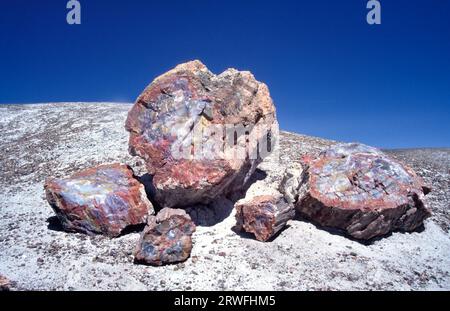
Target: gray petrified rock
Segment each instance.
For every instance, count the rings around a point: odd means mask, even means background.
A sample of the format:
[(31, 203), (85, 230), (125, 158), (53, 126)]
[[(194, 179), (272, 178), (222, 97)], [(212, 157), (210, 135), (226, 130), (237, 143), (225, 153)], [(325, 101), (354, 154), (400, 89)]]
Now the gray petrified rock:
[(293, 167), (293, 166), (286, 169), (279, 187), (279, 191), (284, 194), (284, 197), (287, 202), (293, 204), (298, 200), (298, 192), (301, 185), (302, 179), (302, 168), (298, 166)]
[[(430, 214), (429, 210), (424, 206), (423, 197), (429, 190), (418, 176), (408, 167), (389, 157), (379, 150), (362, 144), (338, 144), (329, 148), (314, 159), (308, 157), (304, 158), (305, 168), (301, 176), (296, 201), (296, 209), (304, 217), (323, 226), (341, 229), (354, 238), (367, 240), (378, 236), (382, 236), (392, 231), (412, 231), (418, 228)], [(284, 182), (286, 186), (285, 196), (292, 197), (292, 185), (296, 185), (296, 176), (291, 176), (295, 181)]]
[(150, 217), (147, 225), (142, 234), (135, 252), (135, 262), (158, 266), (185, 261), (190, 255), (192, 248), (192, 235), (196, 228), (189, 215), (184, 210), (176, 209), (164, 208), (155, 216)]

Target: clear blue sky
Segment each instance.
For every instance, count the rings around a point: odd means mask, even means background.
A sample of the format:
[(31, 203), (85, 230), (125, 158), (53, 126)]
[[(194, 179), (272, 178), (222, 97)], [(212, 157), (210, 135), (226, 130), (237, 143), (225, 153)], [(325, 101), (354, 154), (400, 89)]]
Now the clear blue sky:
[(344, 141), (358, 141), (380, 147), (450, 147), (450, 0), (382, 0), (382, 25), (371, 26), (366, 23), (366, 0), (316, 1), (209, 0), (160, 1), (142, 0), (82, 0), (82, 25), (69, 27), (66, 22), (66, 0), (50, 1), (1, 0), (0, 8), (0, 103), (14, 103), (72, 101), (133, 101), (153, 78), (180, 63), (191, 59), (200, 59), (214, 72), (218, 73), (229, 67), (252, 71), (258, 79), (268, 84), (278, 110), (278, 116), (282, 129)]

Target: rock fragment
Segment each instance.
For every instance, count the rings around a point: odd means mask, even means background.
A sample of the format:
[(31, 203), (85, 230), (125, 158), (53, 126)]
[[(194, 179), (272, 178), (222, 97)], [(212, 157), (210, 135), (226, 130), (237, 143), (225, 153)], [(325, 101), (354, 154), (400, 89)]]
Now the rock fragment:
[(118, 237), (126, 226), (142, 224), (146, 222), (148, 215), (154, 213), (153, 207), (146, 195), (144, 187), (134, 176), (131, 168), (122, 164), (111, 164), (98, 166), (81, 171), (68, 178), (47, 180), (45, 184), (46, 197), (65, 230), (72, 232), (80, 232), (90, 234), (102, 234), (112, 237)]
[(302, 216), (323, 226), (338, 228), (357, 239), (368, 240), (376, 237), (385, 235), (393, 231), (412, 231), (418, 228), (430, 214), (423, 202), (424, 195), (428, 190), (421, 179), (408, 167), (389, 157), (379, 150), (365, 145), (353, 144), (336, 144), (323, 152), (315, 159), (305, 158), (306, 167), (303, 173), (296, 208)]
[(298, 194), (300, 187), (301, 183), (302, 169), (297, 167), (288, 167), (285, 171), (281, 182), (279, 187), (279, 191), (284, 194), (284, 197), (287, 202), (293, 204), (298, 201)]
[(0, 276), (0, 291), (9, 291), (11, 290), (13, 285), (11, 281), (5, 277), (1, 275)]
[(276, 197), (277, 196), (266, 195), (268, 196), (257, 196), (244, 202), (238, 202), (236, 205), (236, 229), (242, 231), (254, 234), (257, 240), (262, 241), (267, 241), (284, 228), (289, 220), (293, 219), (295, 215), (294, 206), (288, 203), (280, 196)]
[(157, 266), (182, 262), (189, 258), (192, 248), (192, 235), (195, 231), (196, 227), (189, 216), (184, 210), (178, 209), (164, 208), (155, 216), (150, 217), (146, 228), (142, 233), (137, 247), (135, 251), (135, 263), (142, 263)]
[(229, 69), (219, 75), (214, 75), (200, 61), (192, 61), (180, 65), (157, 78), (141, 94), (128, 115), (125, 128), (130, 132), (129, 147), (130, 153), (144, 159), (149, 174), (154, 175), (155, 199), (161, 207), (184, 207), (199, 204), (208, 204), (220, 195), (233, 192), (247, 182), (263, 157), (271, 151), (278, 138), (278, 124), (276, 120), (275, 108), (266, 85), (257, 81), (251, 73)]

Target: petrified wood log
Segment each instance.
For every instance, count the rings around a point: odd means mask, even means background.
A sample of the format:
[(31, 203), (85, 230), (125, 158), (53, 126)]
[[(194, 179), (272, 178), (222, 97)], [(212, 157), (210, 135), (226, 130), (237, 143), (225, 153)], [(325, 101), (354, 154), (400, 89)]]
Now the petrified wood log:
[(135, 262), (158, 266), (185, 261), (190, 255), (192, 248), (192, 235), (196, 228), (189, 215), (184, 210), (165, 208), (156, 215), (149, 217), (147, 226), (142, 234), (135, 252)]
[(61, 179), (48, 179), (45, 184), (46, 197), (66, 231), (76, 231), (91, 234), (104, 234), (111, 237), (116, 237), (128, 226), (146, 223), (148, 215), (154, 213), (153, 206), (147, 197), (143, 186), (135, 177), (132, 171), (128, 166), (120, 164), (112, 164), (95, 167), (78, 172), (69, 178)]
[(360, 144), (337, 144), (319, 155), (317, 159), (304, 158), (306, 166), (303, 172), (296, 208), (301, 215), (323, 226), (341, 229), (354, 238), (367, 240), (378, 236), (382, 236), (392, 231), (412, 231), (418, 228), (430, 214), (429, 210), (423, 205), (423, 196), (430, 191), (412, 169), (396, 161), (377, 149)]
[(282, 197), (268, 196), (257, 196), (245, 202), (238, 202), (236, 205), (236, 229), (242, 231), (254, 234), (257, 240), (262, 241), (267, 241), (285, 227), (286, 223), (295, 216), (294, 206), (286, 202)]
[(200, 61), (192, 61), (181, 65), (155, 79), (141, 94), (128, 115), (125, 128), (130, 132), (129, 147), (130, 153), (144, 159), (149, 173), (154, 176), (153, 181), (156, 191), (155, 200), (163, 207), (184, 207), (199, 204), (207, 204), (220, 195), (232, 192), (246, 183), (264, 155), (270, 152), (277, 138), (278, 128), (275, 113), (275, 108), (266, 85), (257, 81), (251, 73), (229, 69), (219, 75), (214, 75)]

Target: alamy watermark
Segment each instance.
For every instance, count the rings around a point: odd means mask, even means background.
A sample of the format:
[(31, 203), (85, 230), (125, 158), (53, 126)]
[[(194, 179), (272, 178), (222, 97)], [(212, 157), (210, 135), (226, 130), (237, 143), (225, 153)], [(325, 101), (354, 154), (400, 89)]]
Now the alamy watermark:
[(66, 16), (66, 20), (69, 25), (80, 25), (81, 23), (81, 5), (79, 1), (75, 0), (70, 0), (69, 2), (68, 0), (66, 7), (69, 11)]
[[(225, 159), (229, 160), (236, 159), (244, 159), (248, 158), (253, 159), (264, 158), (278, 151), (279, 131), (277, 126), (266, 124), (259, 124), (251, 126), (246, 125), (226, 124), (216, 124), (205, 127), (201, 125), (195, 125), (186, 136), (186, 129), (174, 127), (172, 129), (172, 137), (177, 137), (176, 141), (172, 144), (171, 149), (172, 156), (177, 159)], [(67, 11), (66, 21), (70, 25), (81, 25), (81, 3), (77, 0), (69, 0), (66, 5)], [(377, 0), (369, 0), (366, 7), (369, 11), (366, 17), (368, 25), (377, 25), (381, 24), (381, 3)], [(180, 132), (185, 133), (179, 136)]]
[(193, 126), (193, 127), (187, 134), (183, 125), (179, 128), (173, 127), (171, 131), (171, 136), (176, 138), (170, 149), (172, 157), (178, 160), (184, 159), (189, 160), (227, 160), (264, 159), (271, 155), (276, 157), (279, 150), (278, 146), (279, 140), (279, 131), (277, 121), (272, 124), (261, 122), (254, 125), (234, 124), (212, 124), (205, 126), (200, 122)]
[(377, 25), (381, 24), (381, 5), (380, 1), (374, 0), (370, 0), (367, 4), (366, 8), (370, 10), (367, 15), (366, 19), (368, 24), (371, 25)]
[[(69, 25), (81, 25), (81, 5), (80, 1), (76, 0), (71, 0), (67, 2), (66, 8), (69, 10), (66, 17), (66, 20)], [(367, 23), (370, 25), (377, 25), (381, 24), (381, 4), (379, 0), (369, 0), (366, 7), (369, 11), (366, 17)]]

